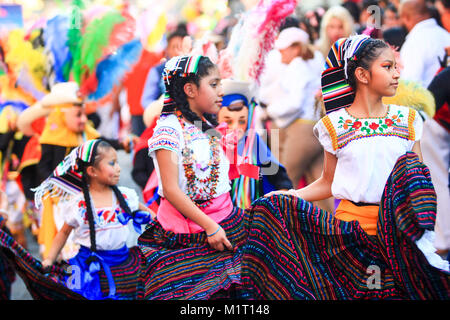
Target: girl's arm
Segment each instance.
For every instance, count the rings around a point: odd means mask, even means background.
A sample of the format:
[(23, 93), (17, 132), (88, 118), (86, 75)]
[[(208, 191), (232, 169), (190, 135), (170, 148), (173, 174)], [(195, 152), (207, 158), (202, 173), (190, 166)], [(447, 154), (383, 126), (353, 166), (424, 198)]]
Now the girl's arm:
[(282, 194), (293, 195), (301, 198), (305, 200), (310, 202), (315, 201), (326, 199), (332, 196), (331, 187), (333, 180), (336, 167), (337, 159), (334, 155), (324, 150), (324, 166), (323, 171), (321, 177), (312, 183), (305, 187), (301, 189), (297, 190), (292, 189), (287, 192), (273, 192), (266, 195), (266, 196), (270, 196), (276, 194)]
[(176, 209), (186, 217), (196, 223), (203, 228), (208, 236), (208, 242), (210, 246), (217, 250), (222, 251), (226, 248), (232, 250), (232, 246), (227, 238), (224, 230), (213, 220), (200, 210), (188, 196), (179, 188), (178, 179), (178, 158), (173, 151), (162, 149), (160, 149), (155, 152), (160, 172), (161, 181), (163, 188), (164, 196), (172, 205)]
[(148, 212), (150, 213), (153, 220), (155, 220), (156, 216), (156, 214), (149, 208), (144, 205), (145, 204), (139, 203), (139, 210)]
[(52, 243), (52, 245), (50, 249), (48, 257), (42, 262), (43, 267), (51, 266), (56, 260), (60, 252), (64, 246), (70, 234), (73, 229), (74, 228), (68, 225), (69, 224), (64, 223), (63, 227), (60, 229)]
[(412, 151), (418, 155), (420, 161), (423, 162), (422, 153), (421, 154), (420, 139), (418, 142), (417, 140), (413, 146)]

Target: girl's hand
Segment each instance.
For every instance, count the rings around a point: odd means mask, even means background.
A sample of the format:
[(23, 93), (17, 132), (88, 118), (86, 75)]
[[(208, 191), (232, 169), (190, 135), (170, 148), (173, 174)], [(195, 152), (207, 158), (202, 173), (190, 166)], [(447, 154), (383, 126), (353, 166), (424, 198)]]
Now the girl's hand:
[(49, 267), (53, 265), (53, 263), (50, 259), (46, 259), (42, 261), (42, 265), (44, 269), (45, 268)]
[(281, 190), (277, 191), (273, 191), (269, 193), (264, 195), (264, 197), (270, 197), (274, 195), (286, 195), (297, 196), (296, 191), (295, 189), (289, 189), (291, 190), (283, 191)]
[(233, 250), (233, 246), (232, 245), (227, 238), (225, 231), (218, 224), (218, 227), (215, 232), (213, 232), (209, 237), (207, 232), (207, 239), (210, 246), (216, 250), (221, 251), (225, 250), (223, 249)]

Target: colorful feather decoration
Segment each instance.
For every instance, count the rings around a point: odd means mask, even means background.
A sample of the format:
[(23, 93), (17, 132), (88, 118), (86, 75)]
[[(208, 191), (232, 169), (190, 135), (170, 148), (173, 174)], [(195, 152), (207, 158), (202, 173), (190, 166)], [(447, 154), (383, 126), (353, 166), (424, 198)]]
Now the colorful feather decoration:
[(243, 14), (238, 22), (233, 29), (228, 45), (224, 52), (221, 52), (219, 59), (219, 65), (225, 74), (229, 74), (231, 69), (232, 77), (237, 80), (254, 82), (258, 84), (259, 78), (263, 71), (265, 64), (265, 58), (273, 46), (279, 31), (279, 27), (285, 18), (294, 12), (297, 5), (297, 0), (276, 0), (266, 1), (260, 0), (257, 6), (251, 10)]
[(71, 14), (69, 20), (69, 28), (67, 34), (67, 44), (70, 53), (69, 57), (65, 62), (63, 67), (64, 77), (65, 79), (69, 79), (73, 64), (73, 60), (76, 54), (82, 34), (83, 21), (83, 17), (82, 12), (85, 8), (83, 0), (73, 0)]
[(83, 35), (73, 58), (72, 74), (75, 81), (81, 86), (84, 80), (88, 78), (94, 71), (97, 64), (103, 55), (103, 51), (109, 44), (110, 37), (115, 25), (119, 24), (125, 21), (125, 19), (118, 11), (111, 11), (103, 16), (102, 18), (93, 20), (86, 28), (85, 34)]
[(136, 22), (134, 18), (126, 11), (122, 11), (121, 15), (124, 19), (123, 22), (115, 25), (110, 36), (108, 45), (104, 48), (103, 53), (101, 60), (105, 57), (109, 55), (114, 53), (120, 47), (134, 39), (136, 28)]
[(48, 76), (52, 79), (51, 84), (55, 83), (68, 81), (67, 74), (64, 73), (64, 66), (71, 57), (70, 54), (70, 50), (68, 45), (69, 19), (67, 16), (57, 15), (51, 19), (48, 20), (44, 29), (44, 35), (45, 51), (50, 62), (49, 66), (52, 70), (48, 70)]
[(30, 94), (36, 99), (39, 99), (46, 91), (43, 84), (46, 73), (46, 68), (47, 60), (45, 55), (40, 48), (34, 49), (32, 43), (25, 40), (25, 35), (23, 30), (19, 29), (15, 29), (8, 34), (8, 38), (5, 47), (5, 62), (8, 67), (8, 75), (16, 80), (16, 85), (20, 87), (25, 91)]
[(96, 71), (97, 85), (95, 92), (89, 94), (88, 98), (92, 100), (96, 100), (100, 99), (112, 91), (113, 88), (120, 83), (121, 79), (125, 76), (127, 71), (131, 70), (133, 66), (139, 59), (142, 51), (142, 45), (139, 39), (136, 39), (118, 48), (116, 52), (100, 62), (97, 67)]

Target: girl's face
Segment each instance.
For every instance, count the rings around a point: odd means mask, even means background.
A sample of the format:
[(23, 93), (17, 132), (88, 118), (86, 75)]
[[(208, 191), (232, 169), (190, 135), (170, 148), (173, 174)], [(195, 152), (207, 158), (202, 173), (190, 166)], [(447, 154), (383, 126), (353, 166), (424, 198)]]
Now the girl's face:
[(191, 84), (190, 88), (186, 89), (185, 86), (185, 91), (187, 95), (191, 110), (200, 115), (205, 113), (214, 114), (218, 113), (222, 105), (223, 89), (221, 84), (221, 80), (218, 68), (212, 68), (207, 76), (206, 76), (201, 79), (198, 88), (195, 84)]
[(68, 129), (76, 133), (82, 133), (85, 129), (87, 121), (87, 118), (84, 107), (80, 106), (76, 106), (74, 105), (73, 107), (65, 109), (64, 111), (65, 115), (65, 122)]
[(384, 48), (382, 49), (378, 49), (382, 51), (381, 52), (377, 59), (373, 61), (370, 70), (370, 76), (369, 83), (371, 90), (378, 94), (382, 96), (394, 96), (398, 87), (399, 73), (396, 62), (394, 53), (392, 49), (388, 48)]
[(230, 111), (230, 109), (226, 107), (221, 108), (218, 114), (218, 123), (226, 122), (229, 130), (233, 130), (237, 131), (238, 138), (239, 140), (243, 137), (245, 132), (247, 128), (248, 120), (248, 108), (244, 106), (242, 102), (238, 102), (242, 107), (242, 109), (238, 111)]
[(280, 49), (281, 58), (281, 62), (284, 64), (290, 64), (294, 58), (298, 57), (301, 53), (302, 49), (302, 45), (299, 43), (295, 43), (290, 46), (284, 49)]
[(344, 26), (343, 22), (339, 19), (335, 17), (334, 17), (330, 19), (329, 23), (326, 28), (326, 32), (330, 41), (331, 44), (343, 37), (345, 37), (345, 33)]
[(91, 179), (94, 179), (101, 184), (113, 186), (118, 184), (120, 176), (120, 166), (118, 162), (116, 149), (112, 148), (106, 148), (103, 150), (101, 150), (101, 160), (95, 166), (91, 167), (92, 169), (90, 173)]

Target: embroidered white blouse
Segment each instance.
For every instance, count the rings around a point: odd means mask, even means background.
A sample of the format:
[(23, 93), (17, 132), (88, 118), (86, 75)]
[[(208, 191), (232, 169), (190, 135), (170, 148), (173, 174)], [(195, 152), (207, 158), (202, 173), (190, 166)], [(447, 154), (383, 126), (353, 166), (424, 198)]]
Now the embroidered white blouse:
[(386, 117), (359, 119), (354, 117), (344, 108), (335, 111), (322, 118), (314, 127), (314, 133), (326, 151), (333, 154), (338, 158), (332, 185), (332, 193), (335, 198), (367, 203), (379, 204), (387, 180), (398, 158), (405, 153), (412, 150), (414, 143), (421, 139), (423, 122), (418, 112), (408, 107), (393, 105), (389, 105)]
[[(188, 194), (187, 181), (182, 159), (184, 155), (182, 151), (185, 147), (185, 141), (181, 125), (176, 115), (170, 114), (171, 115), (161, 116), (156, 125), (153, 136), (148, 140), (148, 148), (149, 155), (153, 160), (158, 179), (158, 194), (162, 197), (164, 196), (163, 191), (158, 163), (155, 154), (155, 150), (164, 149), (174, 152), (178, 157), (178, 181), (180, 189), (185, 193)], [(195, 165), (193, 169), (196, 177), (199, 179), (205, 179), (211, 176), (211, 166), (208, 165), (212, 157), (212, 153), (207, 134), (204, 133), (193, 124), (185, 122), (185, 129), (187, 134), (190, 135), (191, 143), (190, 147), (195, 155)], [(204, 191), (204, 184), (199, 181), (195, 182), (199, 184), (198, 193), (199, 199), (206, 200), (217, 197), (225, 193), (229, 192), (231, 188), (228, 176), (229, 166), (229, 160), (220, 146), (220, 162), (218, 172), (218, 180), (214, 196)]]
[[(122, 210), (113, 192), (112, 194), (112, 206), (103, 208), (95, 208), (94, 221), (96, 233), (96, 244), (98, 250), (114, 250), (122, 248), (126, 243), (129, 233), (129, 227), (120, 223), (118, 215)], [(88, 217), (87, 217), (85, 200), (82, 193), (61, 204), (61, 211), (63, 219), (66, 223), (74, 228), (74, 235), (73, 240), (78, 244), (85, 246), (89, 248), (91, 245), (90, 241)], [(124, 187), (119, 187), (131, 211), (135, 211), (139, 209), (139, 200), (138, 196), (134, 190)]]

